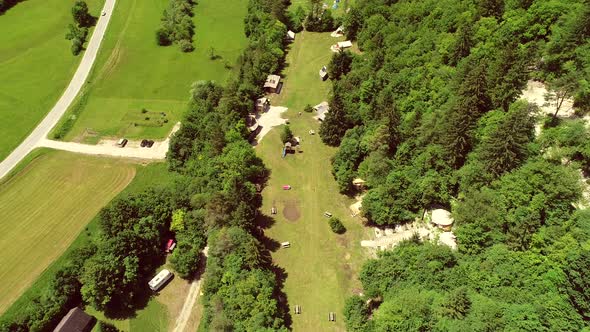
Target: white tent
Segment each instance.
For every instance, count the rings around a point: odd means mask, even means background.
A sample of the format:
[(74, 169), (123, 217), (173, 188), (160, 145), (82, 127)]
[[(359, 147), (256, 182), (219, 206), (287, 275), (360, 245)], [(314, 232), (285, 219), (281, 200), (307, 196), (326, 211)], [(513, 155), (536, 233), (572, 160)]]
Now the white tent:
[(287, 35), (288, 39), (293, 40), (295, 39), (295, 34), (294, 32), (289, 30), (287, 33)]

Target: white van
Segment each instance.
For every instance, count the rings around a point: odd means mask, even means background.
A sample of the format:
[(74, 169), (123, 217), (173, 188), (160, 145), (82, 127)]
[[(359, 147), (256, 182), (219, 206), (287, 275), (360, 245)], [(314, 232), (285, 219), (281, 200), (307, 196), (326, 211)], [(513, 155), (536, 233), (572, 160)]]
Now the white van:
[(148, 284), (151, 290), (156, 291), (160, 289), (167, 281), (173, 277), (173, 275), (169, 270), (165, 269), (164, 269), (158, 273), (152, 280), (150, 280)]

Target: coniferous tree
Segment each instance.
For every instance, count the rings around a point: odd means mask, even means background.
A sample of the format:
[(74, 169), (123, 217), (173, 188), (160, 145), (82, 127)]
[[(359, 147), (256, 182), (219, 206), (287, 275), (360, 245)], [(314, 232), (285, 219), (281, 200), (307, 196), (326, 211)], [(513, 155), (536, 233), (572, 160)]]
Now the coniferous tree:
[(333, 146), (338, 146), (347, 130), (353, 126), (345, 110), (341, 95), (336, 89), (334, 95), (331, 99), (329, 112), (327, 113), (325, 119), (321, 122), (319, 133), (323, 142), (328, 145)]
[(534, 118), (531, 114), (534, 110), (534, 106), (530, 105), (527, 102), (521, 101), (513, 104), (501, 123), (484, 140), (481, 145), (479, 153), (479, 159), (487, 170), (496, 177), (519, 166), (528, 156), (528, 149), (527, 145), (534, 139)]

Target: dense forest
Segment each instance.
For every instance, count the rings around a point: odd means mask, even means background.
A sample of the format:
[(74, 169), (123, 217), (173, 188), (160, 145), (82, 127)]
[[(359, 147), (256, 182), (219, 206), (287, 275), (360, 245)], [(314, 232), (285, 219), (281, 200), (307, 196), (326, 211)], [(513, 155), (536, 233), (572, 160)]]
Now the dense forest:
[[(344, 20), (345, 34), (358, 42), (362, 54), (352, 55), (351, 67), (341, 66), (344, 55), (335, 55), (331, 67), (339, 69), (330, 100), (330, 111), (319, 131), (325, 143), (340, 147), (333, 161), (333, 172), (342, 193), (355, 194), (351, 181), (358, 176), (366, 180), (369, 189), (363, 200), (363, 215), (371, 225), (393, 226), (415, 221), (426, 210), (438, 205), (453, 211), (458, 251), (413, 239), (364, 264), (360, 277), (364, 287), (364, 297), (354, 296), (347, 301), (345, 312), (349, 331), (578, 331), (587, 326), (590, 312), (588, 233), (590, 229), (590, 213), (576, 208), (582, 197), (581, 174), (586, 174), (590, 157), (589, 131), (580, 120), (558, 118), (562, 101), (571, 97), (581, 116), (590, 109), (590, 2), (550, 0), (358, 0)], [(518, 99), (530, 78), (546, 83), (550, 98), (558, 105), (553, 114), (542, 114), (536, 106)], [(535, 125), (540, 124), (540, 134), (535, 132)]]

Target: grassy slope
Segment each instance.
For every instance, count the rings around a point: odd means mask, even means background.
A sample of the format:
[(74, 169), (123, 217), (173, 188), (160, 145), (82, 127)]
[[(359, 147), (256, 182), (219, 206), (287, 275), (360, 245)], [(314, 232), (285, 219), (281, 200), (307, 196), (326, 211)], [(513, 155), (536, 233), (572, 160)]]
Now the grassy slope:
[[(247, 41), (243, 31), (243, 21), (246, 11), (247, 0), (232, 1), (231, 5), (224, 1), (202, 0), (195, 6), (194, 19), (196, 30), (194, 38), (195, 51), (190, 53), (182, 53), (176, 45), (165, 47), (157, 46), (155, 40), (155, 31), (159, 26), (162, 13), (169, 0), (130, 0), (117, 2), (115, 12), (110, 24), (108, 33), (97, 61), (97, 65), (92, 75), (87, 100), (81, 103), (82, 111), (74, 127), (66, 137), (66, 140), (79, 139), (86, 129), (98, 132), (99, 136), (126, 136), (131, 138), (148, 137), (163, 137), (181, 116), (184, 109), (190, 86), (195, 80), (213, 80), (224, 83), (231, 71), (223, 67), (225, 62), (234, 63)], [(166, 112), (170, 122), (162, 127), (133, 126), (131, 118), (136, 118), (142, 108), (159, 112)], [(209, 59), (209, 51), (212, 46), (222, 58), (214, 61)], [(84, 138), (88, 142), (95, 142), (98, 138)]]
[[(263, 192), (263, 212), (268, 213), (274, 202), (279, 211), (275, 218), (275, 223), (265, 234), (278, 242), (289, 241), (292, 246), (288, 249), (280, 249), (272, 254), (277, 264), (287, 270), (285, 289), (291, 309), (295, 304), (302, 305), (302, 315), (293, 315), (293, 331), (317, 331), (344, 330), (342, 311), (345, 299), (360, 286), (356, 276), (364, 258), (360, 243), (365, 231), (358, 219), (353, 219), (347, 207), (352, 203), (350, 199), (338, 194), (337, 185), (331, 174), (330, 159), (337, 149), (325, 146), (317, 135), (308, 135), (309, 128), (318, 131), (319, 126), (310, 113), (297, 114), (305, 104), (315, 104), (327, 99), (331, 82), (322, 82), (317, 73), (323, 64), (327, 64), (331, 56), (329, 46), (335, 41), (329, 34), (303, 33), (298, 35), (287, 56), (288, 67), (285, 73), (286, 78), (282, 94), (273, 98), (272, 104), (290, 107), (285, 116), (290, 119), (291, 127), (295, 135), (302, 138), (302, 153), (287, 155), (286, 159), (281, 158), (280, 128), (271, 131), (256, 148), (257, 154), (262, 157), (266, 165), (272, 172), (267, 188)], [(328, 210), (341, 219), (348, 230), (344, 235), (337, 235), (331, 232), (326, 219), (322, 214)], [(286, 201), (297, 202), (302, 217), (294, 222), (286, 220), (282, 213)], [(337, 313), (337, 323), (327, 322), (330, 310)], [(294, 188), (290, 191), (282, 191), (280, 186), (288, 183)]]
[[(20, 311), (30, 298), (34, 297), (48, 285), (56, 271), (66, 262), (66, 257), (68, 253), (88, 243), (97, 233), (97, 229), (98, 223), (95, 215), (94, 218), (87, 225), (84, 232), (80, 232), (76, 238), (62, 255), (51, 264), (14, 304), (5, 312), (3, 316), (8, 316), (16, 314)], [(166, 163), (153, 163), (145, 166), (137, 165), (129, 165), (135, 166), (136, 174), (131, 183), (117, 196), (125, 195), (131, 193), (143, 191), (152, 184), (164, 184), (169, 182), (172, 178), (166, 170)]]
[(4, 311), (15, 299), (27, 289), (48, 266), (63, 253), (100, 209), (129, 183), (135, 174), (134, 167), (126, 163), (110, 159), (102, 159), (91, 157), (81, 157), (77, 155), (63, 152), (51, 151), (36, 158), (18, 174), (2, 185), (0, 189), (0, 266), (7, 267), (0, 270), (0, 311)]
[[(73, 21), (71, 14), (72, 0), (29, 0), (18, 4), (0, 16), (0, 30), (6, 33), (0, 33), (0, 131), (0, 160), (4, 159), (32, 130), (50, 110), (67, 86), (82, 56), (72, 56), (70, 49), (72, 43), (64, 38), (69, 23)], [(92, 15), (97, 16), (105, 0), (87, 0)]]

